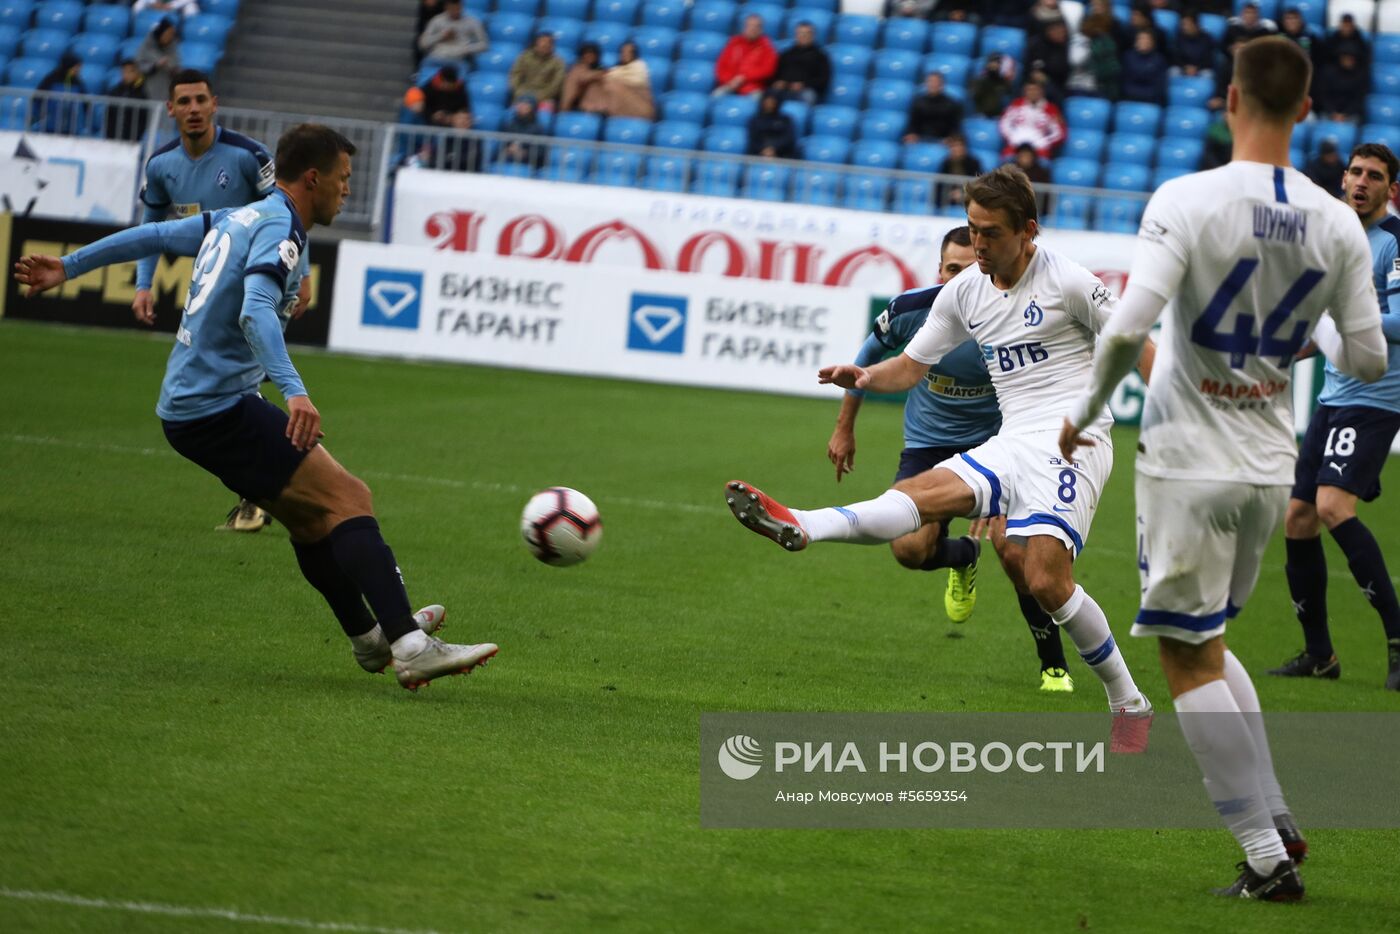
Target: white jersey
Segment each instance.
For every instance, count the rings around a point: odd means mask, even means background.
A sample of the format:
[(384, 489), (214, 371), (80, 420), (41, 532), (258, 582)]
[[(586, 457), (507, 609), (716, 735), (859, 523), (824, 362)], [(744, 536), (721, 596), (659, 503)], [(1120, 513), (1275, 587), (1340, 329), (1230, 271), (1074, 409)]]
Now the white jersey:
[[(1092, 376), (1092, 359), (1096, 338), (1116, 301), (1102, 281), (1080, 265), (1043, 246), (1038, 246), (1019, 282), (1009, 290), (999, 288), (974, 265), (964, 270), (941, 289), (922, 328), (910, 341), (904, 352), (919, 363), (933, 364), (971, 337), (981, 346), (1003, 415), (1002, 433), (1013, 431), (1059, 430), (1067, 403), (1087, 388)], [(1114, 421), (1106, 405), (1089, 429), (1106, 435)]]
[(1327, 309), (1343, 335), (1374, 325), (1378, 311), (1368, 240), (1355, 212), (1293, 169), (1251, 162), (1233, 162), (1223, 167), (1170, 180), (1157, 190), (1145, 211), (1129, 281), (1174, 302), (1166, 313), (1144, 411), (1137, 468), (1152, 477), (1290, 485), (1297, 453), (1290, 386), (1291, 362)]

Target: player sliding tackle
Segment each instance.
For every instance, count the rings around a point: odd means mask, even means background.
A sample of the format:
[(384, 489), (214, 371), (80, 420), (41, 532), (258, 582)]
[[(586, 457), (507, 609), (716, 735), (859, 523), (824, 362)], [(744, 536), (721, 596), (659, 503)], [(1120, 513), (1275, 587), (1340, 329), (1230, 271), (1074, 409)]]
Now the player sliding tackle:
[[(348, 196), (354, 145), (329, 127), (307, 124), (291, 128), (279, 141), (276, 158), (277, 191), (255, 204), (163, 223), (145, 224), (108, 237), (63, 258), (31, 254), (16, 263), (15, 277), (32, 296), (105, 265), (164, 252), (195, 256), (194, 273), (157, 407), (167, 440), (176, 451), (218, 477), (229, 489), (267, 510), (288, 529), (305, 579), (324, 596), (351, 642), (355, 659), (368, 671), (379, 672), (392, 665), (400, 684), (412, 691), (439, 676), (469, 671), (498, 652), (495, 644), (449, 645), (431, 636), (445, 616), (439, 605), (413, 613), (393, 554), (381, 536), (367, 486), (337, 463), (321, 445), (321, 419), (287, 353), (278, 313), (297, 302), (307, 228), (332, 221)], [(264, 371), (283, 394), (290, 416), (257, 394)]]
[(1147, 393), (1137, 463), (1138, 545), (1143, 597), (1132, 635), (1158, 637), (1160, 659), (1186, 736), (1219, 814), (1247, 854), (1237, 881), (1217, 894), (1276, 901), (1299, 899), (1305, 890), (1294, 865), (1307, 854), (1275, 777), (1257, 695), (1245, 668), (1223, 643), (1226, 622), (1243, 608), (1256, 583), (1264, 550), (1283, 518), (1296, 455), (1289, 379), (1291, 363), (1316, 325), (1316, 341), (1335, 367), (1368, 382), (1384, 375), (1387, 361), (1367, 236), (1348, 207), (1288, 165), (1293, 124), (1308, 116), (1309, 58), (1283, 37), (1251, 41), (1237, 53), (1226, 105), (1235, 160), (1226, 166), (1169, 181), (1157, 191), (1145, 211), (1127, 293), (1102, 335), (1091, 384), (1066, 417), (1059, 445), (1064, 457), (1095, 457), (1096, 431), (1100, 407), (1129, 368), (1168, 301), (1175, 300), (1163, 327), (1164, 359)]
[[(820, 369), (819, 382), (877, 392), (899, 392), (918, 384), (933, 364), (971, 338), (982, 344), (1003, 417), (1002, 430), (985, 443), (904, 480), (873, 501), (809, 511), (791, 510), (744, 482), (729, 482), (725, 495), (733, 514), (747, 527), (795, 552), (821, 540), (868, 544), (891, 541), (916, 531), (926, 522), (942, 522), (954, 517), (1005, 519), (1008, 541), (1007, 569), (1021, 592), (1028, 592), (1072, 640), (1084, 660), (1104, 684), (1114, 718), (1115, 747), (1123, 751), (1143, 748), (1153, 708), (1131, 677), (1101, 608), (1073, 579), (1072, 561), (1082, 550), (1112, 465), (1111, 416), (1105, 405), (1096, 412), (1089, 432), (1099, 442), (1079, 464), (1068, 463), (1056, 450), (1061, 411), (1088, 381), (1096, 336), (1115, 301), (1101, 281), (1082, 267), (1033, 241), (1038, 233), (1035, 196), (1028, 178), (1016, 167), (1003, 166), (966, 184), (965, 201), (977, 268), (967, 268), (941, 289), (923, 325), (901, 354), (867, 369), (849, 364)], [(1144, 376), (1151, 360), (1151, 347), (1143, 354)]]

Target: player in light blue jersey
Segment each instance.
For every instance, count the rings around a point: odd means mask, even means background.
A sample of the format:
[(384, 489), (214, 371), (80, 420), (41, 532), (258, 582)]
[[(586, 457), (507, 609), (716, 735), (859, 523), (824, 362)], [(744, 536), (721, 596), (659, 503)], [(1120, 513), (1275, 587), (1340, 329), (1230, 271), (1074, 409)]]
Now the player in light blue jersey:
[[(196, 257), (191, 285), (156, 407), (167, 439), (176, 451), (218, 477), (229, 489), (267, 510), (288, 528), (302, 575), (323, 595), (349, 638), (357, 663), (377, 673), (392, 665), (400, 685), (413, 690), (442, 675), (469, 671), (497, 653), (495, 644), (449, 645), (431, 637), (446, 613), (439, 605), (412, 612), (395, 557), (381, 536), (367, 486), (340, 466), (319, 444), (321, 419), (286, 351), (278, 312), (297, 300), (307, 228), (332, 222), (348, 195), (354, 145), (329, 127), (307, 124), (291, 128), (278, 143), (277, 192), (254, 204), (169, 222), (148, 224), (107, 237), (66, 257), (25, 256), (16, 265), (15, 276), (31, 296), (107, 264), (132, 260), (163, 250)], [(261, 398), (257, 390), (265, 372), (277, 385), (286, 400), (288, 413)]]
[(1325, 526), (1346, 557), (1353, 576), (1381, 618), (1388, 649), (1387, 689), (1400, 691), (1400, 605), (1378, 542), (1356, 513), (1357, 501), (1372, 502), (1380, 493), (1379, 477), (1400, 424), (1400, 220), (1386, 211), (1399, 186), (1400, 161), (1386, 145), (1364, 142), (1352, 151), (1342, 185), (1346, 202), (1355, 210), (1366, 231), (1372, 253), (1373, 280), (1380, 303), (1382, 329), (1388, 343), (1388, 373), (1375, 383), (1363, 383), (1326, 362), (1324, 387), (1302, 443), (1285, 522), (1287, 556), (1286, 571), (1294, 607), (1305, 634), (1305, 650), (1269, 673), (1289, 677), (1339, 678), (1341, 669), (1330, 638), (1326, 605), (1327, 571), (1320, 531)]
[[(194, 69), (177, 72), (170, 84), (166, 109), (178, 128), (178, 137), (157, 150), (147, 162), (142, 192), (143, 222), (160, 221), (172, 216), (186, 217), (213, 210), (242, 206), (265, 198), (275, 187), (274, 160), (262, 143), (216, 125), (217, 101), (207, 75)], [(152, 286), (158, 256), (147, 256), (138, 261), (133, 312), (138, 320), (149, 325), (155, 320)], [(250, 532), (260, 531), (268, 521), (264, 511), (244, 499), (230, 512), (223, 529)], [(308, 254), (302, 252), (299, 300), (279, 312), (284, 322), (303, 313), (310, 299)]]
[[(927, 377), (909, 391), (904, 411), (904, 446), (895, 478), (896, 482), (929, 469), (986, 441), (1000, 429), (1002, 418), (982, 351), (975, 341), (969, 341), (931, 367)], [(975, 535), (949, 540), (946, 523), (932, 522), (890, 544), (893, 555), (903, 567), (919, 570), (950, 569), (944, 609), (955, 623), (970, 617), (976, 598), (975, 582), (980, 543)], [(942, 284), (927, 288), (916, 288), (895, 297), (879, 317), (854, 362), (865, 368), (902, 349), (924, 323)], [(1018, 600), (1035, 642), (1040, 661), (1042, 691), (1073, 691), (1058, 628), (1029, 593), (1018, 593)], [(855, 424), (865, 393), (852, 389), (845, 395), (827, 451), (838, 481), (853, 468), (855, 449)], [(947, 282), (975, 261), (967, 226), (950, 229), (940, 246), (939, 283)]]

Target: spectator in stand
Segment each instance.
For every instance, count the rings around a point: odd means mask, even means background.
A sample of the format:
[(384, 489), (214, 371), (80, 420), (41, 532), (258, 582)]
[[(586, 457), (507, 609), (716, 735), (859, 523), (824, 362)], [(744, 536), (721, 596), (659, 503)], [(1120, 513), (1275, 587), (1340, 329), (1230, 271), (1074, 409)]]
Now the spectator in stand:
[[(1017, 149), (1014, 155), (1014, 164), (1023, 171), (1034, 186), (1041, 186), (1051, 183), (1051, 174), (1049, 170), (1039, 158), (1034, 148), (1028, 144), (1021, 144)], [(1046, 194), (1042, 188), (1035, 187), (1037, 211), (1040, 216), (1044, 216), (1048, 207)]]
[[(56, 97), (34, 98), (32, 108), (31, 121), (38, 132), (71, 135), (78, 135), (83, 128), (87, 111), (84, 103), (71, 97)], [(81, 60), (71, 52), (64, 52), (57, 65), (35, 86), (37, 91), (58, 95), (83, 95), (87, 92), (80, 79)]]
[(1315, 34), (1311, 28), (1307, 26), (1296, 7), (1289, 7), (1282, 13), (1280, 34), (1297, 44), (1309, 57), (1314, 67), (1314, 75), (1325, 64), (1324, 43)]
[(1351, 54), (1356, 60), (1357, 66), (1364, 72), (1369, 72), (1371, 63), (1371, 46), (1358, 30), (1353, 14), (1347, 13), (1342, 15), (1337, 29), (1332, 32), (1327, 41), (1327, 58), (1333, 62), (1338, 62), (1343, 54)]
[(1059, 0), (1035, 0), (1027, 12), (1028, 30), (1031, 34), (1042, 33), (1048, 29), (1051, 24), (1064, 21), (1063, 11), (1060, 7)]
[(944, 79), (941, 73), (934, 71), (926, 75), (924, 92), (911, 102), (906, 130), (902, 140), (906, 143), (925, 141), (942, 141), (960, 130), (962, 119), (962, 104), (944, 92)]
[(1223, 42), (1224, 48), (1232, 63), (1235, 52), (1241, 44), (1252, 39), (1275, 34), (1278, 30), (1276, 24), (1271, 20), (1261, 18), (1258, 6), (1250, 1), (1241, 8), (1240, 15), (1229, 19)]
[(981, 21), (984, 4), (984, 0), (939, 0), (934, 10), (932, 18), (939, 21), (972, 22), (977, 22)]
[(969, 91), (974, 111), (983, 117), (999, 117), (1003, 112), (1012, 87), (1010, 79), (1005, 73), (1002, 55), (995, 53), (987, 57), (982, 72), (971, 82)]
[(933, 18), (935, 9), (940, 7), (940, 0), (886, 0), (883, 16), (892, 17), (914, 18), (928, 20)]
[(598, 47), (590, 42), (580, 54), (580, 60), (565, 79), (563, 100), (567, 105), (561, 109), (574, 109), (607, 116), (634, 117), (651, 120), (655, 118), (655, 108), (648, 68), (639, 55), (639, 46), (629, 39), (619, 47), (619, 64), (606, 70), (597, 69)]
[[(938, 169), (939, 174), (967, 178), (975, 177), (983, 173), (985, 168), (976, 157), (969, 152), (965, 138), (960, 134), (954, 134), (947, 139), (948, 155)], [(958, 205), (963, 204), (963, 189), (961, 183), (941, 183), (938, 189), (937, 198), (939, 206)]]
[(178, 18), (196, 15), (201, 13), (198, 0), (134, 0), (132, 7), (132, 13), (140, 13), (151, 9), (158, 10)]
[(794, 122), (790, 116), (781, 110), (782, 98), (774, 92), (765, 92), (761, 98), (758, 111), (749, 119), (746, 151), (748, 155), (787, 159), (797, 158), (797, 136)]
[(1117, 39), (1121, 55), (1132, 48), (1136, 41), (1136, 35), (1144, 30), (1152, 33), (1157, 49), (1164, 49), (1169, 47), (1168, 37), (1152, 18), (1150, 5), (1140, 0), (1131, 9), (1129, 20), (1126, 24), (1120, 24)]
[(539, 32), (533, 38), (530, 47), (521, 52), (510, 69), (508, 83), (512, 93), (511, 102), (528, 95), (536, 100), (539, 110), (546, 111), (552, 110), (559, 100), (563, 89), (565, 70), (564, 62), (555, 52), (555, 39), (553, 33)]
[(1370, 79), (1368, 74), (1362, 70), (1355, 54), (1347, 51), (1340, 54), (1335, 62), (1324, 67), (1315, 79), (1311, 90), (1314, 110), (1320, 118), (1336, 121), (1359, 122), (1364, 114), (1366, 97), (1370, 89)]
[(1138, 32), (1133, 48), (1124, 54), (1122, 64), (1121, 99), (1162, 105), (1166, 104), (1168, 64), (1165, 57), (1156, 49), (1154, 37), (1149, 31)]
[(1177, 73), (1190, 76), (1201, 75), (1211, 75), (1216, 67), (1217, 48), (1214, 38), (1200, 28), (1198, 16), (1194, 11), (1187, 11), (1181, 15), (1179, 29), (1172, 55), (1172, 64)]
[[(432, 126), (471, 129), (473, 122), (470, 100), (465, 84), (456, 65), (444, 65), (422, 86), (421, 111), (425, 123)], [(406, 97), (406, 104), (413, 110), (413, 103)]]
[(1069, 88), (1071, 94), (1084, 94), (1117, 101), (1119, 94), (1121, 67), (1117, 45), (1113, 37), (1113, 22), (1110, 16), (1095, 11), (1086, 16), (1081, 24), (1080, 32), (1071, 45), (1072, 67)]
[(1029, 143), (1039, 156), (1052, 159), (1055, 151), (1064, 140), (1066, 133), (1065, 122), (1058, 107), (1046, 99), (1044, 85), (1033, 79), (1028, 79), (1022, 89), (1022, 96), (1013, 101), (1000, 118), (998, 128), (1005, 142), (1003, 156), (1009, 156), (1023, 143)]
[(810, 22), (802, 21), (797, 24), (794, 31), (794, 44), (778, 57), (774, 79), (769, 87), (787, 99), (799, 99), (815, 105), (824, 97), (829, 86), (831, 74), (831, 65), (829, 55), (815, 43), (815, 28)]
[(716, 62), (716, 87), (712, 93), (716, 96), (732, 93), (749, 95), (763, 92), (776, 71), (778, 55), (770, 39), (765, 35), (761, 16), (750, 14), (745, 18), (742, 32), (730, 38)]
[(1070, 70), (1068, 30), (1064, 20), (1060, 18), (1044, 24), (1042, 33), (1031, 38), (1026, 45), (1025, 60), (1028, 71), (1042, 71), (1058, 91), (1063, 92), (1068, 86)]
[(148, 92), (154, 99), (163, 100), (169, 97), (170, 78), (181, 69), (180, 45), (175, 18), (167, 16), (156, 22), (139, 47), (135, 57), (138, 66), (145, 77)]
[(536, 102), (527, 94), (514, 101), (510, 117), (502, 127), (502, 132), (518, 137), (504, 142), (499, 159), (506, 162), (529, 165), (532, 170), (538, 170), (543, 165), (548, 149), (543, 144), (530, 141), (527, 137), (544, 137), (549, 135), (536, 110)]
[(560, 111), (573, 111), (582, 109), (581, 103), (589, 88), (602, 79), (606, 73), (602, 67), (602, 53), (599, 44), (587, 42), (579, 46), (577, 58), (566, 74), (561, 95)]
[(1216, 168), (1227, 164), (1232, 160), (1233, 138), (1228, 122), (1223, 113), (1217, 113), (1217, 117), (1207, 130), (1201, 168), (1203, 170)]
[(1338, 198), (1342, 197), (1341, 186), (1346, 166), (1341, 160), (1336, 144), (1330, 140), (1323, 140), (1319, 147), (1319, 155), (1310, 161), (1304, 170), (1304, 174), (1317, 185)]
[(108, 105), (105, 119), (104, 134), (106, 139), (126, 141), (139, 141), (144, 137), (148, 123), (148, 109), (140, 104), (148, 100), (145, 88), (145, 80), (134, 59), (127, 59), (121, 62), (121, 78), (105, 91), (108, 97), (123, 99), (131, 103), (122, 105)]
[(481, 21), (472, 15), (463, 13), (461, 0), (444, 0), (442, 12), (430, 18), (418, 38), (418, 49), (429, 58), (461, 64), (473, 64), (475, 55), (485, 51), (489, 46), (489, 39)]

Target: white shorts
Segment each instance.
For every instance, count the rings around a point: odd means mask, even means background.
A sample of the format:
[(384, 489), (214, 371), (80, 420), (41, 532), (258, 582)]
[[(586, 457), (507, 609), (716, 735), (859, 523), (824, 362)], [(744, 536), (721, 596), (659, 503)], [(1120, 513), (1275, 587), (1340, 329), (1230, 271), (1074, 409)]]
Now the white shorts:
[(1257, 583), (1263, 553), (1285, 516), (1289, 487), (1157, 478), (1138, 473), (1136, 480), (1139, 567), (1142, 587), (1141, 608), (1131, 631), (1134, 636), (1167, 637), (1198, 645), (1224, 633), (1228, 618), (1233, 618), (1245, 604)]
[(1059, 453), (1057, 429), (1010, 436), (999, 435), (970, 450), (936, 465), (954, 472), (974, 491), (977, 506), (969, 518), (1006, 516), (1008, 537), (1052, 536), (1062, 541), (1076, 558), (1082, 552), (1099, 501), (1113, 467), (1112, 440), (1096, 433), (1089, 436), (1097, 446), (1079, 449), (1077, 465), (1068, 465)]

